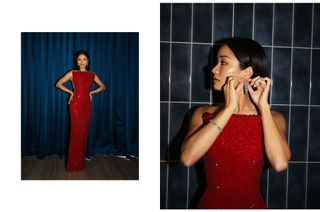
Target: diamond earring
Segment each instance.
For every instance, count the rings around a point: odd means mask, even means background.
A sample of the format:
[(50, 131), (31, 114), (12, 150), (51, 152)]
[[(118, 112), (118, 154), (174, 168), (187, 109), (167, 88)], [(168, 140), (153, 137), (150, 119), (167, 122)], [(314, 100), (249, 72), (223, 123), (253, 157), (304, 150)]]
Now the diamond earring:
[(244, 92), (247, 97), (248, 94), (248, 80), (245, 80), (244, 88)]

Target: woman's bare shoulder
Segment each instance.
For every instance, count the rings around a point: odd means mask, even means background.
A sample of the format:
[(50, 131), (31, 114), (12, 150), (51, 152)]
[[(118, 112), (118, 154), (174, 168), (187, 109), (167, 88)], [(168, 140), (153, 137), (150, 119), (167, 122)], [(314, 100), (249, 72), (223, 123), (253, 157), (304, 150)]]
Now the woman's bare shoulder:
[(193, 116), (200, 117), (201, 117), (203, 113), (207, 112), (208, 113), (213, 113), (218, 110), (219, 106), (219, 105), (215, 106), (201, 106), (196, 109), (193, 114)]
[(279, 111), (272, 110), (271, 113), (273, 118), (276, 119), (280, 120), (285, 121), (285, 119), (282, 113), (278, 112)]
[(282, 113), (272, 110), (271, 113), (274, 120), (277, 126), (284, 132), (286, 132), (286, 120)]

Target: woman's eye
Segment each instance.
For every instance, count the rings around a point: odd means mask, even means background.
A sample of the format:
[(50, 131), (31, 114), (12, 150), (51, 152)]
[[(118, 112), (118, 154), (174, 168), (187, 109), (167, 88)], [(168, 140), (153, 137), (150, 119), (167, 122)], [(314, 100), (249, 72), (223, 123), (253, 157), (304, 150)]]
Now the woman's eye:
[(221, 65), (225, 65), (226, 63), (227, 62), (221, 61)]

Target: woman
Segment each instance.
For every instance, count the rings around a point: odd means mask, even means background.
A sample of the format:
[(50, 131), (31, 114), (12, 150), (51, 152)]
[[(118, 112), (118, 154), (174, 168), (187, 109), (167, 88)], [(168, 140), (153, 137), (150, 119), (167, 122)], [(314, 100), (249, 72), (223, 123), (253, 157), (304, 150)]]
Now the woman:
[(192, 117), (189, 130), (181, 149), (181, 160), (185, 166), (190, 166), (204, 156), (204, 163), (207, 181), (206, 189), (199, 204), (198, 208), (265, 208), (266, 206), (260, 191), (260, 179), (264, 164), (264, 155), (277, 172), (281, 172), (287, 168), (291, 153), (285, 136), (286, 124), (284, 117), (279, 113), (271, 110), (268, 101), (268, 96), (270, 89), (271, 81), (267, 76), (267, 62), (263, 48), (254, 40), (239, 38), (232, 38), (221, 41), (217, 57), (217, 63), (212, 70), (213, 76), (213, 89), (224, 92), (225, 102), (221, 105), (212, 107), (208, 106), (197, 108)]
[[(92, 94), (98, 93), (105, 89), (103, 82), (99, 78), (97, 74), (89, 71), (89, 66), (90, 58), (88, 52), (84, 50), (78, 50), (74, 55), (74, 63), (76, 68), (66, 74), (56, 83), (56, 87), (60, 88), (61, 90), (70, 94), (70, 97), (68, 102), (70, 111), (71, 124), (70, 139), (68, 151), (67, 163), (66, 168), (67, 171), (81, 171), (84, 167), (84, 160), (85, 158), (88, 133), (90, 123)], [(71, 80), (73, 87), (74, 91), (68, 90), (63, 84), (69, 80)], [(90, 88), (93, 82), (95, 82), (100, 86), (94, 90), (90, 91)]]

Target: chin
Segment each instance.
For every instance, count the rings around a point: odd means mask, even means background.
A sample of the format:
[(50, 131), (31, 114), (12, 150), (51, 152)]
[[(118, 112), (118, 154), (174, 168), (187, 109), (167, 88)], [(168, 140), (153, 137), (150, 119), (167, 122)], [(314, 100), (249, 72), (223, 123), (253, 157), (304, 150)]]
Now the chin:
[(213, 85), (213, 89), (218, 91), (222, 91), (222, 87), (217, 85)]

